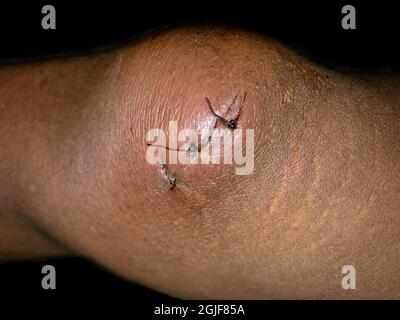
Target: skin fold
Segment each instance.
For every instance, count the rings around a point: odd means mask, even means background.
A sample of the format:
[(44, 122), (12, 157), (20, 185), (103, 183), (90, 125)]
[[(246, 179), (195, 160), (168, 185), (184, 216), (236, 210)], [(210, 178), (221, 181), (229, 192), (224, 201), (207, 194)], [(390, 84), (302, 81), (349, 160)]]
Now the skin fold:
[[(0, 67), (0, 142), (2, 146), (0, 164), (0, 257), (2, 261), (56, 255), (80, 255), (92, 259), (118, 275), (165, 293), (182, 298), (317, 299), (400, 298), (399, 264), (400, 260), (399, 232), (400, 78), (396, 75), (348, 75), (319, 66), (301, 57), (277, 41), (244, 31), (225, 28), (200, 27), (175, 29), (148, 36), (134, 43), (108, 51), (85, 56)], [(200, 133), (213, 127), (216, 118), (209, 110), (205, 98), (209, 99), (218, 114), (223, 114), (235, 95), (245, 91), (247, 95), (237, 123), (238, 129), (254, 129), (254, 171), (251, 175), (236, 176), (233, 165), (167, 165), (176, 178), (176, 189), (170, 190), (162, 168), (146, 161), (146, 133), (152, 128), (168, 129), (169, 120), (177, 121), (179, 129), (190, 128)], [(357, 286), (355, 290), (344, 290), (341, 286), (343, 265), (353, 265), (357, 271)]]

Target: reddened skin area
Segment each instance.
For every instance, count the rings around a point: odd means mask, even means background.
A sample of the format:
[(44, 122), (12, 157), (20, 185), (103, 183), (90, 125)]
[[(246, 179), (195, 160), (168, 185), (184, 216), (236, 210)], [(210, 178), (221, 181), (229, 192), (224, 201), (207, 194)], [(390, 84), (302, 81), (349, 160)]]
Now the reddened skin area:
[[(150, 36), (135, 43), (106, 53), (27, 67), (7, 85), (18, 87), (24, 74), (42, 85), (33, 86), (23, 95), (35, 102), (35, 111), (21, 126), (36, 138), (20, 137), (22, 143), (29, 144), (31, 161), (20, 161), (23, 174), (18, 179), (23, 213), (49, 235), (76, 253), (90, 258), (122, 276), (175, 296), (190, 298), (322, 298), (399, 297), (400, 284), (393, 280), (399, 271), (397, 235), (400, 221), (397, 216), (399, 185), (393, 174), (399, 167), (398, 149), (389, 146), (399, 145), (398, 101), (398, 80), (367, 81), (334, 72), (306, 61), (278, 42), (239, 30), (205, 27), (177, 29)], [(236, 175), (234, 164), (196, 165), (170, 164), (166, 166), (150, 164), (145, 158), (149, 146), (148, 131), (155, 128), (162, 129), (169, 140), (169, 123), (175, 120), (178, 132), (189, 128), (199, 134), (213, 130), (218, 117), (214, 114), (235, 117), (231, 101), (242, 97), (247, 96), (236, 122), (236, 130), (254, 129), (254, 171), (247, 175)], [(340, 287), (341, 266), (353, 263), (363, 275), (351, 295)], [(215, 128), (232, 130), (221, 119)], [(209, 142), (204, 138), (201, 150)], [(18, 109), (24, 111), (22, 101)], [(215, 113), (211, 112), (207, 99)]]

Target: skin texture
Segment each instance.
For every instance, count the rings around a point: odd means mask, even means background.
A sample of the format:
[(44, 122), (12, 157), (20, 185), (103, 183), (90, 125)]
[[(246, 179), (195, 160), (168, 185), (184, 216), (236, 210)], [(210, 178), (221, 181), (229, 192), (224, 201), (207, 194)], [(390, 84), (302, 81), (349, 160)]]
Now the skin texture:
[[(242, 31), (225, 28), (184, 28), (153, 35), (128, 46), (95, 55), (4, 67), (0, 68), (0, 140), (3, 147), (0, 163), (1, 200), (3, 204), (0, 216), (0, 256), (2, 260), (51, 255), (74, 254), (88, 257), (121, 276), (174, 296), (185, 298), (255, 298), (260, 299), (315, 298), (319, 299), (400, 298), (399, 206), (400, 102), (398, 76), (346, 75), (312, 64), (276, 41)], [(170, 191), (162, 169), (146, 162), (146, 132), (152, 128), (168, 130), (169, 120), (177, 120), (179, 129), (191, 128), (200, 133), (213, 127), (216, 119), (207, 106), (205, 98), (209, 98), (218, 114), (222, 114), (237, 92), (248, 93), (238, 121), (238, 128), (255, 130), (255, 167), (253, 175), (236, 176), (232, 165), (169, 165), (168, 170), (177, 174), (176, 190)], [(341, 289), (342, 267), (349, 264), (357, 269), (357, 290)]]

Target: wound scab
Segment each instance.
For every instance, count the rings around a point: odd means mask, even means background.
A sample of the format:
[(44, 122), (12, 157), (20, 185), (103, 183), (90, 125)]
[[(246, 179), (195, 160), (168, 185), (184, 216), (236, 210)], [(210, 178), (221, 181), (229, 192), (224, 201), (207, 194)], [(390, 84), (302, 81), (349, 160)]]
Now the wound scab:
[(233, 117), (231, 114), (232, 110), (236, 103), (239, 93), (235, 95), (235, 96), (229, 106), (224, 117), (216, 113), (213, 108), (210, 101), (207, 97), (205, 99), (208, 107), (211, 112), (217, 119), (214, 125), (214, 129), (216, 128), (219, 122), (221, 122), (226, 126), (231, 129), (236, 129), (238, 120), (240, 116), (241, 110), (245, 102), (247, 94), (247, 92), (244, 92), (239, 108), (237, 108), (236, 113), (234, 110), (235, 113)]
[(176, 175), (170, 172), (167, 165), (166, 164), (162, 164), (161, 167), (161, 172), (165, 180), (167, 181), (168, 185), (168, 190), (174, 191), (176, 188), (177, 183), (177, 179)]

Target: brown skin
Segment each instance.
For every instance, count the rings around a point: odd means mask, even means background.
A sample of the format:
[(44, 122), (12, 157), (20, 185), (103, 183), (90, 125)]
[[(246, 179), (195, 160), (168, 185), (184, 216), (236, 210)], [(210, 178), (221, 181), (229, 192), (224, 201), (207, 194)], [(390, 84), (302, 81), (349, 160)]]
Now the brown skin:
[[(312, 64), (275, 41), (241, 31), (225, 29), (190, 29), (175, 30), (147, 38), (133, 45), (96, 55), (0, 68), (0, 134), (1, 144), (0, 173), (2, 210), (0, 214), (0, 258), (4, 260), (40, 256), (76, 254), (90, 258), (121, 276), (174, 296), (188, 298), (400, 298), (399, 192), (400, 136), (400, 78), (396, 76), (349, 76)], [(169, 120), (178, 120), (178, 128), (193, 128), (199, 132), (212, 126), (215, 120), (204, 100), (207, 96), (217, 109), (232, 100), (236, 93), (245, 91), (247, 98), (238, 121), (238, 128), (253, 128), (255, 132), (255, 172), (248, 176), (237, 176), (230, 165), (170, 165), (171, 172), (179, 169), (176, 191), (168, 190), (161, 169), (146, 162), (146, 132), (153, 127), (167, 129)], [(341, 289), (342, 265), (353, 264), (357, 271), (357, 290)]]

